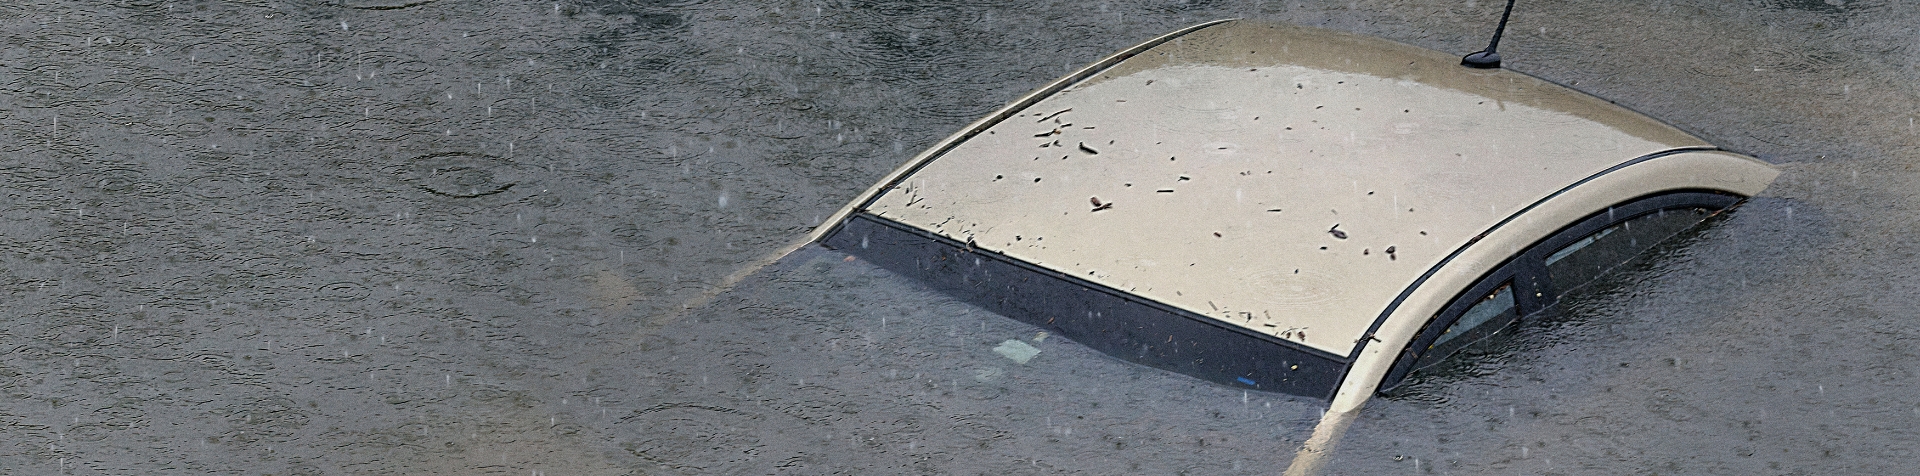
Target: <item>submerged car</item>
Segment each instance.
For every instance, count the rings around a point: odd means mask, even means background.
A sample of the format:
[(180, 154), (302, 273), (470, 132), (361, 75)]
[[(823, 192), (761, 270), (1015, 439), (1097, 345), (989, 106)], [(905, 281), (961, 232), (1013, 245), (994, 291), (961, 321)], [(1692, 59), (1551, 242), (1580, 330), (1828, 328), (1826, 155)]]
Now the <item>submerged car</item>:
[(1294, 394), (1355, 407), (1376, 392), (1531, 313), (1652, 245), (1763, 190), (1778, 174), (1773, 167), (1601, 99), (1517, 72), (1463, 68), (1456, 57), (1394, 42), (1307, 28), (1229, 20), (1189, 27), (1130, 48), (1038, 89), (912, 158), (827, 221), (811, 239), (1119, 358), (1229, 385)]

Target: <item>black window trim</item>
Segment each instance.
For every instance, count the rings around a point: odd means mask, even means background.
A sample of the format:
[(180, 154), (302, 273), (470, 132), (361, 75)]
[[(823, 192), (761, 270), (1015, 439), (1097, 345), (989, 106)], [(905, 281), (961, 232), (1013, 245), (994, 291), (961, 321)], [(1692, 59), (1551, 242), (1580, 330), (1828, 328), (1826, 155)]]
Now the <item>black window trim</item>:
[(1545, 262), (1546, 256), (1586, 236), (1619, 223), (1666, 210), (1693, 208), (1710, 208), (1717, 214), (1732, 209), (1744, 201), (1746, 197), (1713, 190), (1680, 190), (1660, 192), (1628, 200), (1598, 211), (1555, 232), (1511, 257), (1451, 298), (1448, 304), (1426, 322), (1417, 335), (1400, 351), (1388, 373), (1377, 388), (1375, 393), (1383, 394), (1397, 387), (1414, 369), (1419, 357), (1415, 349), (1424, 350), (1436, 340), (1441, 332), (1454, 324), (1466, 310), (1498, 286), (1512, 280), (1517, 318), (1506, 326), (1521, 322), (1556, 303), (1561, 292), (1552, 283)]
[(1232, 387), (1285, 393), (1324, 401), (1332, 400), (1345, 373), (1351, 370), (1353, 359), (1175, 307), (963, 242), (864, 211), (846, 220), (842, 227), (819, 244), (845, 252), (997, 314), (1041, 328), (1112, 357)]

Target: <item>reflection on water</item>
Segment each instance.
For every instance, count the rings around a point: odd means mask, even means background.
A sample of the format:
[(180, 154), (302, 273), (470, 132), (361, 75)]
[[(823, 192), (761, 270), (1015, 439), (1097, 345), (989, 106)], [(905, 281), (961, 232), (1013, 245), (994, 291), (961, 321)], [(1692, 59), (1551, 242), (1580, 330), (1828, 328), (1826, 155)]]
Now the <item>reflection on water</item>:
[[(1318, 415), (1318, 407), (1131, 366), (949, 300), (827, 251), (804, 250), (695, 310), (674, 309), (794, 238), (917, 150), (1042, 82), (1137, 41), (1198, 21), (1239, 16), (1332, 27), (1459, 52), (1478, 47), (1495, 7), (1454, 2), (1132, 1), (1102, 2), (846, 2), (322, 0), (284, 2), (131, 0), (94, 4), (39, 2), (0, 5), (0, 365), (0, 466), (40, 472), (599, 473), (871, 472), (876, 467), (918, 472), (1264, 473), (1285, 465)], [(1880, 2), (1522, 5), (1503, 50), (1511, 66), (1605, 96), (1787, 167), (1776, 186), (1639, 281), (1485, 359), (1488, 371), (1420, 382), (1425, 393), (1371, 404), (1326, 465), (1330, 473), (1439, 472), (1883, 472), (1913, 464), (1905, 428), (1920, 422), (1910, 372), (1911, 253), (1913, 112), (1914, 12)], [(1041, 350), (1025, 365), (991, 352), (1010, 339)]]

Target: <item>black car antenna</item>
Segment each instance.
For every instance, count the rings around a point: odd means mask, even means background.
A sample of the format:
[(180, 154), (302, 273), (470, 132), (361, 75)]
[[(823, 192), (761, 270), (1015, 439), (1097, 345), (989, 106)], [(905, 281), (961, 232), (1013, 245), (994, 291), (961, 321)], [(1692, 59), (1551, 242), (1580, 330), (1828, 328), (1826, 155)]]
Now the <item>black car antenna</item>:
[(1508, 0), (1505, 9), (1489, 44), (1484, 50), (1466, 55), (1461, 60), (1462, 66), (1483, 69), (1501, 68), (1501, 57), (1496, 51), (1499, 42), (1514, 6), (1515, 0)]

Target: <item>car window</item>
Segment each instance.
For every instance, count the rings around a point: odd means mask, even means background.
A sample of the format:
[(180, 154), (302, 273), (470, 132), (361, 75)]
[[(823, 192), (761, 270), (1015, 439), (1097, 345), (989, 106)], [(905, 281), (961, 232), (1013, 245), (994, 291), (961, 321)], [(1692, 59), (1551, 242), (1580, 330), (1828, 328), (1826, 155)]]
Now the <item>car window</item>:
[(1704, 220), (1712, 210), (1701, 208), (1661, 209), (1596, 231), (1546, 256), (1544, 260), (1557, 295), (1581, 287), (1663, 240)]
[(1481, 296), (1478, 301), (1468, 308), (1421, 353), (1416, 368), (1421, 368), (1437, 363), (1458, 350), (1494, 334), (1517, 318), (1513, 286), (1508, 282)]

